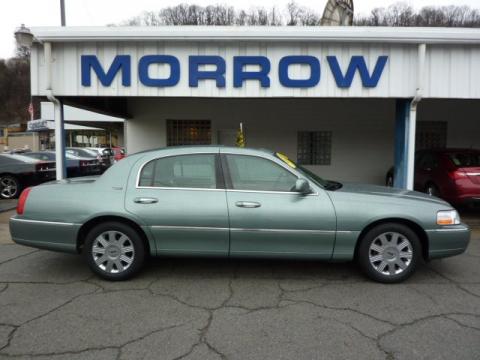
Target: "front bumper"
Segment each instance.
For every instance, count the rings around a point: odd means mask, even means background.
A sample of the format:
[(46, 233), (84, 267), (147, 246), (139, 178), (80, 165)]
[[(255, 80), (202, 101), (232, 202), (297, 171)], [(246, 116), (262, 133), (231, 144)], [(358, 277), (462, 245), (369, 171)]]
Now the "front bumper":
[(426, 231), (429, 239), (429, 248), (428, 255), (429, 259), (433, 259), (454, 256), (465, 252), (468, 246), (470, 240), (471, 232), (470, 228), (465, 224), (461, 224), (459, 225), (451, 226), (429, 230)]
[(60, 222), (44, 221), (26, 219), (16, 215), (10, 218), (9, 224), (11, 237), (14, 242), (23, 245), (43, 249), (73, 253), (77, 253), (77, 237), (78, 231), (81, 225), (77, 224)]

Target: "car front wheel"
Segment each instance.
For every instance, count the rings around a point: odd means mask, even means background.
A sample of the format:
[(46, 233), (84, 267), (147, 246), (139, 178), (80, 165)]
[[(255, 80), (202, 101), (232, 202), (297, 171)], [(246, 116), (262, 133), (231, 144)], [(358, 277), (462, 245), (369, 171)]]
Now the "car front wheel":
[(358, 249), (357, 258), (358, 262), (364, 273), (370, 278), (376, 281), (384, 283), (397, 283), (405, 280), (413, 274), (417, 265), (421, 259), (421, 246), (420, 241), (415, 232), (405, 225), (392, 223), (378, 225), (370, 230), (362, 239)]
[(118, 222), (107, 222), (95, 226), (88, 234), (85, 240), (84, 249), (84, 254), (91, 270), (104, 279), (118, 281), (128, 279), (140, 271), (144, 264), (146, 253), (145, 245), (137, 231), (128, 225)]

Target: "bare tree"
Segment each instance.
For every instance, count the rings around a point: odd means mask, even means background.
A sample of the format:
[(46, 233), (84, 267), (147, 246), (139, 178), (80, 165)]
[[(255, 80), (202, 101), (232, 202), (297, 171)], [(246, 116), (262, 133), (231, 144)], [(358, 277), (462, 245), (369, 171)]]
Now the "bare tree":
[(375, 8), (368, 17), (359, 17), (355, 19), (355, 25), (370, 26), (409, 26), (432, 27), (480, 27), (480, 10), (471, 8), (467, 6), (454, 6), (456, 5), (438, 7), (434, 6), (430, 6), (424, 7), (417, 12), (409, 5), (405, 3), (398, 3), (392, 5), (387, 8)]

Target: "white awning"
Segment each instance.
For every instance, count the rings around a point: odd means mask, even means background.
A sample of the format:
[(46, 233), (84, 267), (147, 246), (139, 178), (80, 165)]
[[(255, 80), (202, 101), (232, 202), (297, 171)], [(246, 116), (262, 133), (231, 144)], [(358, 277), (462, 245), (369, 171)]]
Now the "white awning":
[[(55, 125), (54, 121), (50, 120), (40, 119), (35, 120), (27, 122), (27, 131), (44, 131), (55, 130)], [(101, 131), (105, 131), (105, 129), (80, 125), (65, 123), (63, 128), (66, 130), (82, 130)]]

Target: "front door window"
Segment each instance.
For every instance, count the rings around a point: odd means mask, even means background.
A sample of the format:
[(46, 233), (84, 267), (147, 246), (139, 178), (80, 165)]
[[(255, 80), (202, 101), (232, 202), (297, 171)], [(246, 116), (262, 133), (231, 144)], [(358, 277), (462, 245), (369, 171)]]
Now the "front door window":
[(254, 156), (236, 155), (226, 155), (226, 158), (230, 176), (232, 189), (237, 190), (271, 191), (284, 192), (291, 192), (295, 185), (297, 177), (286, 169), (270, 160)]

